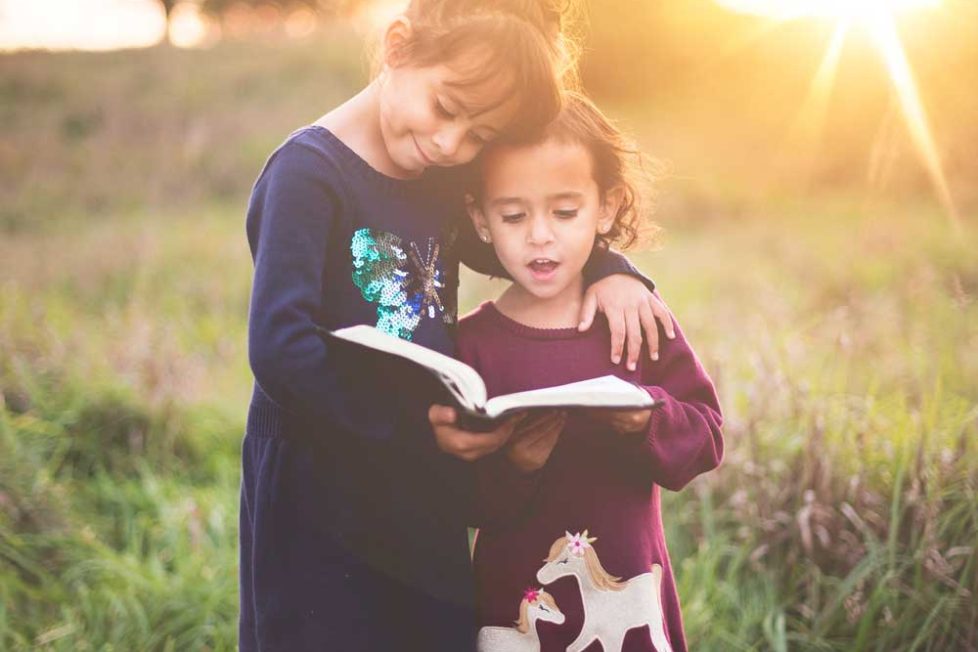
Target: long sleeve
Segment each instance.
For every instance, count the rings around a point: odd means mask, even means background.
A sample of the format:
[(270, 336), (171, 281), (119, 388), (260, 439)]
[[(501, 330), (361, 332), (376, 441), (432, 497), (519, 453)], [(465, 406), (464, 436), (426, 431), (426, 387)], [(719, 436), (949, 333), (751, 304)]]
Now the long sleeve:
[(674, 320), (676, 339), (668, 340), (659, 325), (660, 361), (644, 366), (643, 379), (646, 389), (653, 398), (664, 401), (664, 405), (653, 411), (647, 431), (625, 443), (626, 453), (653, 482), (677, 492), (698, 475), (719, 466), (723, 456), (722, 417), (717, 395), (713, 384)]
[[(474, 271), (495, 277), (509, 278), (509, 274), (504, 269), (496, 256), (492, 246), (480, 241), (470, 220), (465, 218), (460, 220), (458, 232), (458, 249), (461, 262)], [(609, 248), (595, 247), (584, 269), (584, 278), (586, 286), (614, 274), (627, 274), (633, 276), (643, 282), (651, 293), (655, 288), (655, 282), (646, 276), (631, 263), (627, 257)]]
[(394, 420), (381, 409), (355, 409), (358, 401), (352, 400), (349, 375), (351, 371), (333, 363), (322, 339), (316, 334), (315, 325), (323, 310), (323, 276), (331, 231), (338, 219), (340, 199), (323, 170), (329, 163), (311, 148), (291, 141), (278, 150), (269, 161), (255, 185), (248, 211), (247, 228), (255, 269), (249, 316), (249, 360), (257, 383), (269, 398), (286, 411), (313, 423), (335, 424), (348, 431), (379, 439), (388, 437)]

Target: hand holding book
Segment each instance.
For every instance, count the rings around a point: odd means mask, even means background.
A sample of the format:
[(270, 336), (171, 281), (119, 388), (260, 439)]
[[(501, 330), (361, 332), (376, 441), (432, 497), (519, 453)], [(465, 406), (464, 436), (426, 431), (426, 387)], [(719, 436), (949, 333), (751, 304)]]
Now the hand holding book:
[(493, 429), (472, 430), (463, 428), (458, 419), (458, 409), (441, 405), (432, 405), (429, 409), (428, 416), (438, 447), (444, 452), (464, 460), (471, 462), (494, 452), (506, 444), (513, 435), (519, 423), (524, 420), (526, 413), (522, 412), (505, 419)]
[(596, 409), (588, 411), (588, 416), (609, 426), (618, 433), (622, 435), (633, 435), (645, 432), (649, 425), (652, 414), (652, 409), (624, 410), (613, 410)]
[(518, 425), (514, 434), (506, 446), (506, 455), (508, 459), (516, 468), (525, 473), (531, 473), (544, 467), (559, 439), (567, 420), (567, 411), (552, 410), (542, 412), (524, 420)]

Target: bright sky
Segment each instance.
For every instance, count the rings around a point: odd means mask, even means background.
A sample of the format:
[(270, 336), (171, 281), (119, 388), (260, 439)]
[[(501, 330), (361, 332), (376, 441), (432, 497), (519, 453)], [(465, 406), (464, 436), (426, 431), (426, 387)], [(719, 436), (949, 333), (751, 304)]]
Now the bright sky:
[(0, 0), (0, 49), (38, 48), (59, 49), (109, 49), (152, 45), (161, 39), (165, 25), (161, 4), (155, 0)]
[[(154, 45), (162, 39), (165, 23), (162, 7), (158, 0), (0, 0), (0, 51), (26, 48), (103, 50)], [(192, 1), (177, 3), (171, 16), (170, 39), (177, 46), (190, 47), (213, 42), (216, 37), (214, 24), (208, 25), (200, 16), (196, 3)], [(374, 32), (407, 4), (407, 0), (373, 0), (365, 5), (353, 22)], [(283, 17), (285, 34), (295, 37), (305, 36), (315, 27), (315, 16), (307, 10), (297, 10)]]

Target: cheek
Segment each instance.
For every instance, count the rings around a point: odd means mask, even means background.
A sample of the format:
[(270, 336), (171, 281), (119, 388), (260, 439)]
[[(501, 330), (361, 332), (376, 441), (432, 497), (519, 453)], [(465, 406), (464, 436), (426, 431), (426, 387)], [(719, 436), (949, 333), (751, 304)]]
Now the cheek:
[(391, 128), (400, 133), (411, 131), (419, 132), (432, 130), (433, 117), (432, 112), (427, 105), (427, 99), (422, 95), (403, 88), (394, 87), (388, 97), (385, 108), (386, 119)]
[(492, 237), (493, 246), (500, 261), (504, 263), (515, 260), (520, 260), (522, 255), (522, 244), (523, 239), (519, 230), (508, 224), (506, 225), (494, 224), (490, 226), (490, 233)]
[(593, 220), (581, 219), (567, 223), (562, 235), (564, 240), (574, 251), (590, 253), (597, 233), (597, 225)]

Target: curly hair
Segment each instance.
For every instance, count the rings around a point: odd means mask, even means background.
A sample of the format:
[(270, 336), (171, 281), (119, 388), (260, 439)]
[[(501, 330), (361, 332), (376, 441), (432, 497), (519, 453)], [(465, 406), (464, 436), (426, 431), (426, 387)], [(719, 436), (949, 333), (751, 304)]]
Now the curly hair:
[[(650, 164), (634, 143), (583, 93), (570, 90), (562, 94), (561, 108), (556, 117), (541, 130), (531, 135), (502, 138), (489, 145), (532, 146), (551, 141), (582, 146), (591, 158), (592, 174), (603, 202), (610, 191), (621, 189), (622, 198), (609, 232), (596, 235), (596, 246), (606, 248), (613, 244), (625, 250), (639, 241), (653, 243), (661, 227), (650, 221), (642, 221), (646, 215), (652, 212), (654, 195), (652, 191), (653, 169), (658, 169), (658, 165)], [(481, 201), (481, 170), (473, 168), (470, 185), (477, 200)], [(477, 160), (476, 168), (481, 167), (483, 156)]]

